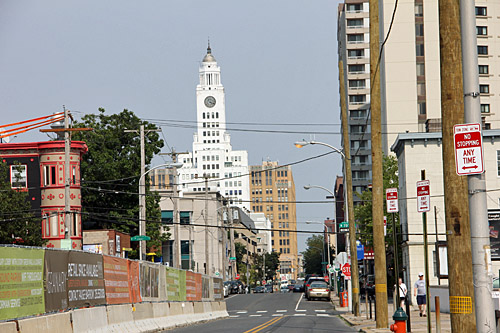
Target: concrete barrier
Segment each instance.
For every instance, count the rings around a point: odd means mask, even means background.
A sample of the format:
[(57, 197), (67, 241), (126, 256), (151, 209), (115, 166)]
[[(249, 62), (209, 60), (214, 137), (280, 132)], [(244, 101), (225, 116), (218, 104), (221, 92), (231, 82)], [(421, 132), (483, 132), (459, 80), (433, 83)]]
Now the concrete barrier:
[(4, 323), (0, 323), (0, 332), (5, 333), (16, 333), (18, 332), (16, 322), (2, 322)]
[(131, 333), (140, 331), (137, 327), (134, 322), (133, 313), (133, 304), (122, 304), (120, 305), (110, 305), (106, 306), (106, 311), (108, 323), (108, 327), (107, 328), (108, 332), (117, 332), (115, 333), (124, 332)]
[(175, 323), (171, 320), (170, 315), (170, 308), (168, 303), (152, 303), (152, 308), (154, 320), (157, 326), (161, 329), (166, 329), (170, 328), (175, 327)]
[(186, 302), (170, 302), (169, 305), (169, 319), (174, 327), (179, 326), (185, 325), (188, 323), (187, 316), (185, 315), (183, 310)]
[[(18, 321), (19, 325), (19, 332), (38, 332), (42, 333), (49, 332), (57, 333), (72, 332), (70, 312), (67, 313), (61, 313), (24, 319)], [(0, 331), (3, 332), (3, 326)], [(16, 330), (13, 332), (17, 332), (17, 328)], [(14, 325), (15, 328), (15, 322)]]
[(104, 305), (99, 307), (78, 309), (72, 312), (73, 328), (73, 333), (88, 332), (103, 332), (107, 331), (108, 323), (106, 308)]
[(151, 331), (156, 331), (160, 329), (154, 320), (153, 307), (153, 303), (140, 303), (135, 305), (135, 311), (133, 311), (133, 319), (135, 324), (140, 332)]

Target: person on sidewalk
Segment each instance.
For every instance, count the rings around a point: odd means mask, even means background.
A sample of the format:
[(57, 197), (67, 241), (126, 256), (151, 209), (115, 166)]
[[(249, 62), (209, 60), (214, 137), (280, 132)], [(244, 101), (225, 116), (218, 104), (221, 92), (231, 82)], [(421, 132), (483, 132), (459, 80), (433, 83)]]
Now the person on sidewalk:
[(416, 296), (419, 309), (420, 313), (420, 317), (426, 317), (426, 288), (424, 279), (424, 275), (421, 271), (418, 276), (419, 276), (419, 279), (415, 282), (414, 287), (414, 295)]
[(404, 308), (405, 306), (405, 302), (407, 293), (407, 289), (406, 285), (402, 282), (402, 278), (399, 278), (398, 285), (399, 283), (399, 291), (400, 303), (400, 307)]

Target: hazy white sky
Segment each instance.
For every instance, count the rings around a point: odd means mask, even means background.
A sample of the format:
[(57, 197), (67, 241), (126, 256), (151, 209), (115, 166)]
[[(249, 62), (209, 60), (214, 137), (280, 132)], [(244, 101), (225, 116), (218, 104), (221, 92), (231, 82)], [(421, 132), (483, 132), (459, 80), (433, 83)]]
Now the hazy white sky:
[[(104, 107), (108, 113), (116, 113), (127, 107), (143, 119), (162, 121), (165, 140), (179, 151), (191, 150), (193, 129), (168, 126), (168, 120), (196, 121), (195, 90), (198, 80), (198, 66), (206, 51), (208, 37), (222, 73), (221, 79), (226, 91), (227, 122), (253, 122), (259, 125), (228, 124), (228, 128), (332, 133), (315, 135), (316, 140), (340, 146), (340, 128), (336, 37), (338, 0), (292, 0), (254, 1), (214, 0), (210, 1), (126, 0), (45, 0), (2, 0), (0, 4), (0, 106), (3, 124), (29, 119), (61, 111), (63, 104), (78, 117)], [(315, 146), (296, 149), (292, 142), (311, 138), (310, 134), (231, 131), (233, 149), (248, 149), (251, 164), (259, 164), (265, 159), (278, 160), (282, 165), (329, 151), (325, 147)], [(336, 153), (328, 156), (294, 166), (293, 170), (298, 200), (324, 200), (327, 193), (320, 190), (303, 190), (303, 186), (309, 184), (332, 188), (336, 177), (341, 173), (341, 159)], [(333, 216), (333, 204), (297, 204), (298, 228), (304, 230), (322, 230), (321, 224), (305, 224), (306, 221), (320, 221)], [(34, 131), (14, 137), (13, 142), (46, 140), (45, 134)], [(309, 235), (299, 235), (299, 251), (304, 249), (304, 241)], [(283, 124), (279, 126), (269, 126), (262, 123)], [(163, 159), (157, 158), (154, 163), (159, 164)]]

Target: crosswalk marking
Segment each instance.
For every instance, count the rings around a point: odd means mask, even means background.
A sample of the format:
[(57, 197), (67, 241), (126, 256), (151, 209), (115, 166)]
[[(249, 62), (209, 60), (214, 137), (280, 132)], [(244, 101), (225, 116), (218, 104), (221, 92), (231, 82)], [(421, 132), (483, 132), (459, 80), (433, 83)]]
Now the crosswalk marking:
[(250, 317), (260, 317), (263, 315), (257, 314), (259, 315), (256, 314), (254, 315), (250, 315)]
[(259, 313), (266, 313), (269, 311), (265, 310), (262, 310), (258, 311), (255, 312)]
[(326, 310), (315, 310), (315, 312), (326, 312)]
[(325, 313), (326, 314), (320, 313), (318, 313), (317, 316), (320, 317), (330, 317), (330, 315)]
[(274, 314), (271, 316), (275, 317), (282, 316), (284, 315), (281, 313), (279, 314)]
[(305, 312), (308, 310), (302, 309), (297, 309), (294, 311), (301, 312)]
[(241, 314), (245, 314), (249, 311), (238, 311), (235, 313)]
[(294, 314), (294, 316), (306, 316), (306, 314), (302, 313), (298, 313)]
[(288, 311), (286, 310), (276, 310), (277, 313), (286, 312)]

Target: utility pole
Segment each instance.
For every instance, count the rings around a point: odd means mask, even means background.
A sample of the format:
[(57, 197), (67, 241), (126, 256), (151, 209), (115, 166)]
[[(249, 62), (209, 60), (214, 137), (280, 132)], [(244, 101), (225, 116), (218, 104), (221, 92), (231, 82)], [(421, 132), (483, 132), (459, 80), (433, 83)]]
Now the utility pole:
[[(144, 125), (140, 125), (139, 133), (140, 137), (140, 154), (141, 159), (139, 185), (139, 235), (146, 235), (146, 216), (145, 179), (146, 178), (142, 176), (145, 174), (145, 140), (144, 142), (145, 133), (154, 132), (158, 132), (162, 131), (157, 129), (144, 131)], [(139, 243), (139, 260), (143, 260), (143, 255), (146, 248), (146, 241), (141, 240)], [(129, 133), (138, 133), (138, 130), (124, 130), (124, 132)]]
[[(230, 239), (230, 257), (234, 258), (236, 257), (235, 248), (234, 234), (233, 223), (233, 211), (231, 206), (230, 205), (229, 200), (228, 203), (228, 216), (230, 228), (229, 227)], [(236, 269), (236, 260), (231, 260), (231, 280), (234, 280), (237, 272)]]
[(70, 136), (69, 127), (69, 114), (67, 109), (63, 105), (64, 113), (64, 125), (65, 133), (64, 131), (65, 143), (65, 191), (64, 195), (65, 203), (65, 239), (70, 241), (72, 233), (76, 233), (76, 229), (72, 231), (71, 224), (71, 218), (70, 195), (70, 158), (71, 140)]
[[(485, 174), (467, 176), (469, 191), (469, 212), (471, 235), (472, 263), (473, 273), (475, 304), (476, 309), (475, 313), (477, 332), (489, 332), (494, 331), (496, 321), (493, 301), (491, 293), (492, 288), (491, 279), (492, 274), (491, 261), (491, 254), (488, 217), (487, 212), (487, 203)], [(479, 93), (478, 89), (479, 85), (475, 7), (474, 2), (469, 0), (460, 0), (463, 77), (463, 87), (465, 114), (465, 123), (481, 123), (481, 117)]]
[(454, 124), (464, 124), (464, 102), (462, 70), (462, 52), (460, 26), (460, 9), (458, 0), (439, 0), (439, 7), (441, 98), (442, 126), (443, 172), (444, 189), (448, 268), (450, 305), (457, 302), (459, 297), (464, 297), (472, 303), (470, 311), (459, 311), (468, 313), (451, 313), (451, 326), (452, 332), (476, 332), (473, 279), (472, 268), (471, 237), (470, 231), (467, 178), (456, 175), (453, 130)]
[[(354, 249), (354, 251), (351, 250), (351, 270), (352, 292), (352, 308), (355, 316), (360, 316), (359, 301), (359, 271), (356, 246), (356, 232), (354, 212), (352, 178), (350, 142), (348, 128), (348, 121), (345, 86), (344, 65), (342, 59), (339, 64), (340, 91), (342, 126), (342, 132), (344, 152), (345, 180), (345, 186), (347, 202), (347, 206), (344, 202), (344, 207), (347, 207), (349, 233), (350, 237), (349, 238), (350, 249)], [(337, 220), (335, 224), (337, 227)]]
[(376, 305), (376, 328), (388, 328), (388, 312), (386, 255), (384, 231), (383, 190), (382, 142), (381, 137), (381, 110), (379, 66), (378, 62), (380, 50), (379, 25), (379, 0), (369, 0), (370, 38), (370, 75), (371, 93), (370, 98), (371, 120), (372, 179), (372, 208), (373, 230), (373, 238), (375, 258), (375, 283)]
[(173, 204), (173, 212), (174, 234), (174, 245), (173, 249), (174, 255), (174, 263), (173, 267), (181, 268), (181, 242), (179, 232), (180, 228), (179, 205), (178, 180), (177, 166), (176, 165), (178, 162), (178, 154), (185, 154), (189, 152), (178, 153), (173, 146), (170, 153), (162, 153), (159, 155), (170, 155), (174, 164), (173, 169), (173, 181), (174, 179), (173, 190), (174, 195)]
[[(42, 129), (39, 131), (45, 133), (49, 132), (53, 132), (57, 133), (64, 132), (65, 150), (64, 176), (65, 180), (65, 190), (64, 194), (65, 210), (64, 218), (65, 234), (65, 240), (70, 240), (72, 235), (77, 236), (78, 230), (77, 231), (78, 225), (77, 227), (76, 222), (74, 226), (71, 225), (71, 219), (72, 215), (71, 210), (71, 179), (70, 170), (71, 164), (70, 160), (71, 146), (71, 137), (70, 133), (80, 131), (92, 131), (92, 128), (69, 128), (69, 118), (72, 117), (69, 110), (68, 111), (63, 104), (64, 116), (64, 128)], [(58, 139), (61, 139), (61, 137), (58, 133)]]

